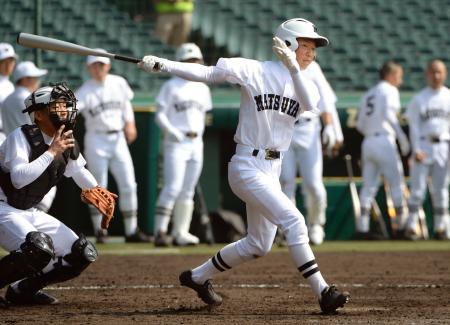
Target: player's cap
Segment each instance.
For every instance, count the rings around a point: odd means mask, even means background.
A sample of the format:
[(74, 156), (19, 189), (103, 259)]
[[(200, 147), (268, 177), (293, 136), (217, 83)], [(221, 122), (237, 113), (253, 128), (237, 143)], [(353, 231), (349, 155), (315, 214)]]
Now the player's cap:
[(203, 60), (203, 57), (200, 49), (196, 44), (192, 43), (184, 43), (178, 48), (176, 52), (175, 57), (177, 61), (185, 61), (190, 59), (194, 59)]
[(297, 38), (305, 38), (314, 39), (317, 47), (327, 46), (329, 43), (328, 39), (318, 34), (316, 26), (308, 20), (301, 18), (294, 18), (286, 21), (281, 24), (277, 29), (275, 35), (284, 41), (289, 48), (294, 51), (298, 48)]
[(18, 59), (18, 55), (16, 54), (14, 49), (12, 45), (8, 43), (0, 43), (0, 60), (3, 60), (9, 58), (13, 58)]
[(40, 69), (36, 67), (36, 66), (33, 62), (29, 61), (23, 61), (18, 64), (15, 69), (13, 74), (13, 78), (14, 82), (16, 82), (21, 79), (25, 77), (39, 77), (43, 76), (47, 74), (48, 70), (44, 69)]
[[(88, 57), (87, 55), (86, 63), (88, 66), (92, 64), (97, 62), (105, 64), (110, 64), (111, 62), (110, 58), (106, 57), (89, 55)], [(104, 52), (106, 53), (107, 52), (103, 49), (98, 48), (94, 50)]]

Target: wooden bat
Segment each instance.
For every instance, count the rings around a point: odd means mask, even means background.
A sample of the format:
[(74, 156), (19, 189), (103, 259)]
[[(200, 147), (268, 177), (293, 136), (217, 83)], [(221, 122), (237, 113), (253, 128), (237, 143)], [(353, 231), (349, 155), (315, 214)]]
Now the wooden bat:
[(201, 215), (200, 218), (200, 222), (204, 229), (205, 233), (205, 238), (207, 242), (207, 243), (211, 245), (215, 243), (215, 239), (214, 236), (211, 222), (205, 199), (203, 193), (202, 189), (199, 183), (198, 183), (195, 188), (196, 193), (198, 197), (200, 205), (200, 211)]
[(385, 222), (382, 215), (381, 210), (376, 200), (374, 199), (372, 203), (372, 205), (373, 219), (378, 223), (379, 227), (379, 229), (384, 239), (388, 239), (389, 238), (389, 234), (388, 234)]
[(388, 215), (390, 219), (390, 221), (392, 233), (394, 235), (397, 233), (399, 229), (398, 220), (395, 209), (389, 184), (384, 180), (384, 187), (386, 199), (387, 209)]
[(142, 61), (141, 59), (101, 51), (87, 47), (72, 43), (48, 37), (26, 33), (20, 32), (17, 37), (17, 44), (27, 47), (36, 48), (72, 54), (83, 55), (90, 55), (106, 57), (112, 59), (135, 63)]
[(360, 202), (355, 182), (354, 181), (353, 170), (351, 161), (352, 159), (351, 155), (347, 154), (344, 158), (345, 159), (348, 176), (350, 192), (351, 196), (352, 204), (355, 220), (355, 224), (359, 224), (357, 222), (361, 215), (361, 209)]

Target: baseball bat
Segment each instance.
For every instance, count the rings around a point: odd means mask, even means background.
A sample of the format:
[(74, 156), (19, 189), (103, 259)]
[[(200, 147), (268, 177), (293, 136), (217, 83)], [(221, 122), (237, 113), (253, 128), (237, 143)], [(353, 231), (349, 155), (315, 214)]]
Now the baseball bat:
[(359, 197), (357, 191), (356, 185), (353, 178), (353, 170), (351, 161), (352, 159), (351, 155), (347, 154), (344, 158), (345, 159), (347, 171), (348, 175), (350, 192), (351, 196), (352, 204), (355, 220), (355, 222), (360, 218), (361, 214), (361, 209)]
[(381, 210), (376, 200), (374, 199), (372, 203), (373, 216), (374, 220), (378, 223), (379, 229), (384, 239), (390, 238), (389, 237), (389, 235), (387, 231), (386, 225), (384, 221), (383, 216), (381, 212)]
[(207, 207), (205, 198), (201, 187), (198, 183), (195, 188), (196, 193), (198, 197), (200, 205), (200, 211), (201, 215), (200, 218), (200, 222), (204, 229), (205, 233), (205, 238), (207, 242), (207, 243), (211, 245), (215, 243), (215, 240), (212, 227), (211, 221)]
[(72, 54), (83, 55), (90, 55), (106, 57), (112, 59), (124, 61), (133, 63), (137, 63), (141, 61), (141, 59), (101, 51), (94, 49), (69, 42), (43, 36), (20, 32), (17, 37), (17, 44), (27, 47), (36, 48)]

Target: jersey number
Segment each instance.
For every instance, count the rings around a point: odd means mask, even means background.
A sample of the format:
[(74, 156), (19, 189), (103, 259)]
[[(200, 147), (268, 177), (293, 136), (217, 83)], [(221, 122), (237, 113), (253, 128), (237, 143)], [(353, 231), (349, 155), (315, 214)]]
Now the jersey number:
[(369, 96), (368, 95), (366, 102), (367, 109), (366, 111), (366, 115), (369, 116), (374, 113), (374, 105), (373, 101), (375, 96), (373, 95)]

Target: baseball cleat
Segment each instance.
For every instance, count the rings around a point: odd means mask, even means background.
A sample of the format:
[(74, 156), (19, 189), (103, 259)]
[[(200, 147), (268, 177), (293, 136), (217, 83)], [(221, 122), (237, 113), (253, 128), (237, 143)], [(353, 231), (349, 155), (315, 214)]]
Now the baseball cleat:
[(192, 280), (192, 272), (189, 270), (181, 273), (179, 277), (180, 283), (182, 285), (190, 288), (197, 292), (199, 298), (204, 302), (209, 305), (216, 306), (220, 305), (222, 302), (222, 297), (215, 292), (211, 283), (210, 280), (205, 281), (203, 285), (198, 284)]
[(151, 242), (151, 238), (139, 229), (137, 229), (135, 233), (129, 236), (126, 236), (125, 238), (125, 242), (128, 243), (147, 243)]
[(336, 309), (342, 307), (349, 301), (350, 295), (348, 292), (340, 292), (333, 284), (323, 290), (321, 294), (321, 298), (319, 300), (319, 304), (321, 309), (324, 314), (331, 314), (336, 312)]
[(108, 233), (107, 230), (103, 229), (99, 229), (96, 234), (96, 242), (97, 244), (101, 244), (106, 243), (108, 237)]
[(162, 232), (158, 232), (155, 237), (154, 244), (157, 247), (166, 247), (170, 246), (171, 242), (171, 238), (165, 233)]
[(41, 291), (34, 293), (17, 293), (10, 285), (6, 291), (5, 298), (9, 304), (14, 305), (51, 305), (56, 304), (60, 301), (54, 297), (48, 294)]
[(180, 234), (176, 237), (174, 238), (173, 243), (176, 246), (185, 246), (198, 245), (200, 241), (199, 238), (189, 233), (183, 233), (185, 234)]

